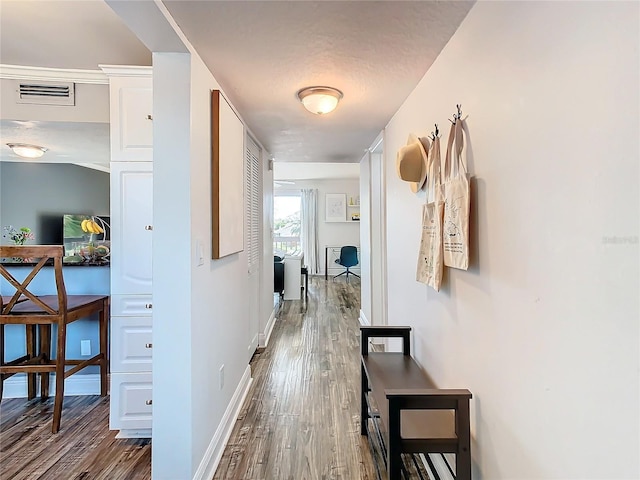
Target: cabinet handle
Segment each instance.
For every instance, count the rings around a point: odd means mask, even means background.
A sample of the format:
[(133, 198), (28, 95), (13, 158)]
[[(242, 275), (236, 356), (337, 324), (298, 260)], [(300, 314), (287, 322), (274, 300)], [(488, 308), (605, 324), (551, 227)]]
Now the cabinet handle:
[(151, 225), (147, 225), (143, 228), (148, 231), (152, 231), (153, 230), (153, 226)]
[(145, 309), (152, 309), (152, 305), (151, 303), (147, 303), (146, 305), (145, 303)]
[(151, 114), (148, 114), (146, 117), (147, 120), (152, 120), (153, 118)]
[(145, 346), (145, 348), (150, 349), (151, 349), (153, 345), (151, 344), (153, 343), (146, 343)]
[(152, 406), (152, 400), (147, 400), (146, 399), (145, 404), (150, 406), (151, 404)]

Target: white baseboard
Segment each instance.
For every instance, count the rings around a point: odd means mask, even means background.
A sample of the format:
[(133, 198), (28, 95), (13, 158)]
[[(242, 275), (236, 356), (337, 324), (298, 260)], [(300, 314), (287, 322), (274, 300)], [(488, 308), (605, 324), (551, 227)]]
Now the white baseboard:
[(276, 316), (276, 309), (274, 308), (271, 313), (270, 317), (267, 324), (265, 328), (265, 333), (259, 333), (259, 347), (263, 348), (267, 346), (272, 332), (275, 324)]
[(364, 326), (370, 326), (370, 322), (366, 317), (365, 312), (364, 314), (363, 310), (360, 310), (359, 315), (359, 320), (361, 325)]
[[(75, 374), (66, 379), (64, 392), (65, 396), (96, 395), (100, 395), (100, 374)], [(4, 381), (2, 398), (27, 398), (27, 380), (25, 374), (17, 374)], [(50, 380), (50, 395), (55, 395), (55, 374), (52, 374)], [(37, 378), (36, 392), (40, 392), (39, 375)]]
[(246, 397), (252, 382), (250, 365), (245, 371), (224, 415), (193, 477), (193, 480), (207, 480), (213, 477), (222, 457), (225, 447), (231, 434), (241, 408)]

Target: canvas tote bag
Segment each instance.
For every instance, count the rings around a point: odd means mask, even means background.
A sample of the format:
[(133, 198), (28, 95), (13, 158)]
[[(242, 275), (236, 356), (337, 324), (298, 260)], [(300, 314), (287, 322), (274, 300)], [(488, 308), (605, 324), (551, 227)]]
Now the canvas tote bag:
[(422, 224), (421, 237), (417, 267), (416, 280), (431, 286), (438, 292), (441, 285), (443, 268), (442, 241), (443, 212), (444, 206), (441, 183), (441, 163), (439, 138), (435, 137), (429, 149), (428, 162), (426, 202), (422, 210)]
[(462, 157), (462, 152), (464, 144), (462, 122), (459, 118), (451, 127), (448, 142), (443, 173), (444, 209), (443, 232), (443, 247), (444, 265), (450, 267), (464, 270), (468, 270), (469, 258), (469, 225), (470, 191), (467, 169)]

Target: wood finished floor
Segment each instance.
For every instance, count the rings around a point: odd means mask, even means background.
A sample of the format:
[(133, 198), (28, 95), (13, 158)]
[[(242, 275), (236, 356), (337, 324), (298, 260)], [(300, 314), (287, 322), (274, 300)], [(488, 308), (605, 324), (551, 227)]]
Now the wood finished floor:
[[(376, 480), (377, 474), (368, 440), (359, 434), (359, 338), (360, 282), (356, 277), (348, 283), (342, 277), (334, 281), (310, 276), (308, 301), (283, 301), (268, 347), (255, 355), (252, 364), (253, 382), (214, 478), (218, 480)], [(0, 406), (0, 479), (125, 480), (149, 479), (151, 475), (151, 441), (115, 439), (115, 432), (108, 430), (108, 397), (65, 397), (61, 432), (57, 435), (50, 434), (52, 401), (16, 399), (3, 400)], [(421, 478), (410, 473), (410, 478)]]
[(91, 396), (65, 397), (60, 433), (55, 435), (51, 433), (53, 403), (52, 398), (46, 401), (18, 399), (4, 399), (0, 405), (0, 480), (12, 480), (110, 480), (149, 479), (151, 475), (151, 451), (150, 440), (114, 439), (117, 432), (108, 430), (109, 397)]
[(253, 383), (214, 478), (218, 480), (246, 480), (377, 479), (367, 439), (359, 434), (359, 337), (360, 281), (356, 278), (347, 283), (343, 277), (334, 281), (311, 277), (308, 301), (286, 301), (282, 306), (268, 347), (252, 361)]

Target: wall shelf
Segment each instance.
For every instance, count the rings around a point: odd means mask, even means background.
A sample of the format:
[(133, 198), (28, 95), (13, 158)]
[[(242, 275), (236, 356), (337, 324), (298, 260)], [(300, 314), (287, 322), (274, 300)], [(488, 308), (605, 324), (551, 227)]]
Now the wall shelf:
[(360, 198), (358, 194), (354, 196), (350, 196), (347, 206), (347, 222), (360, 222)]

